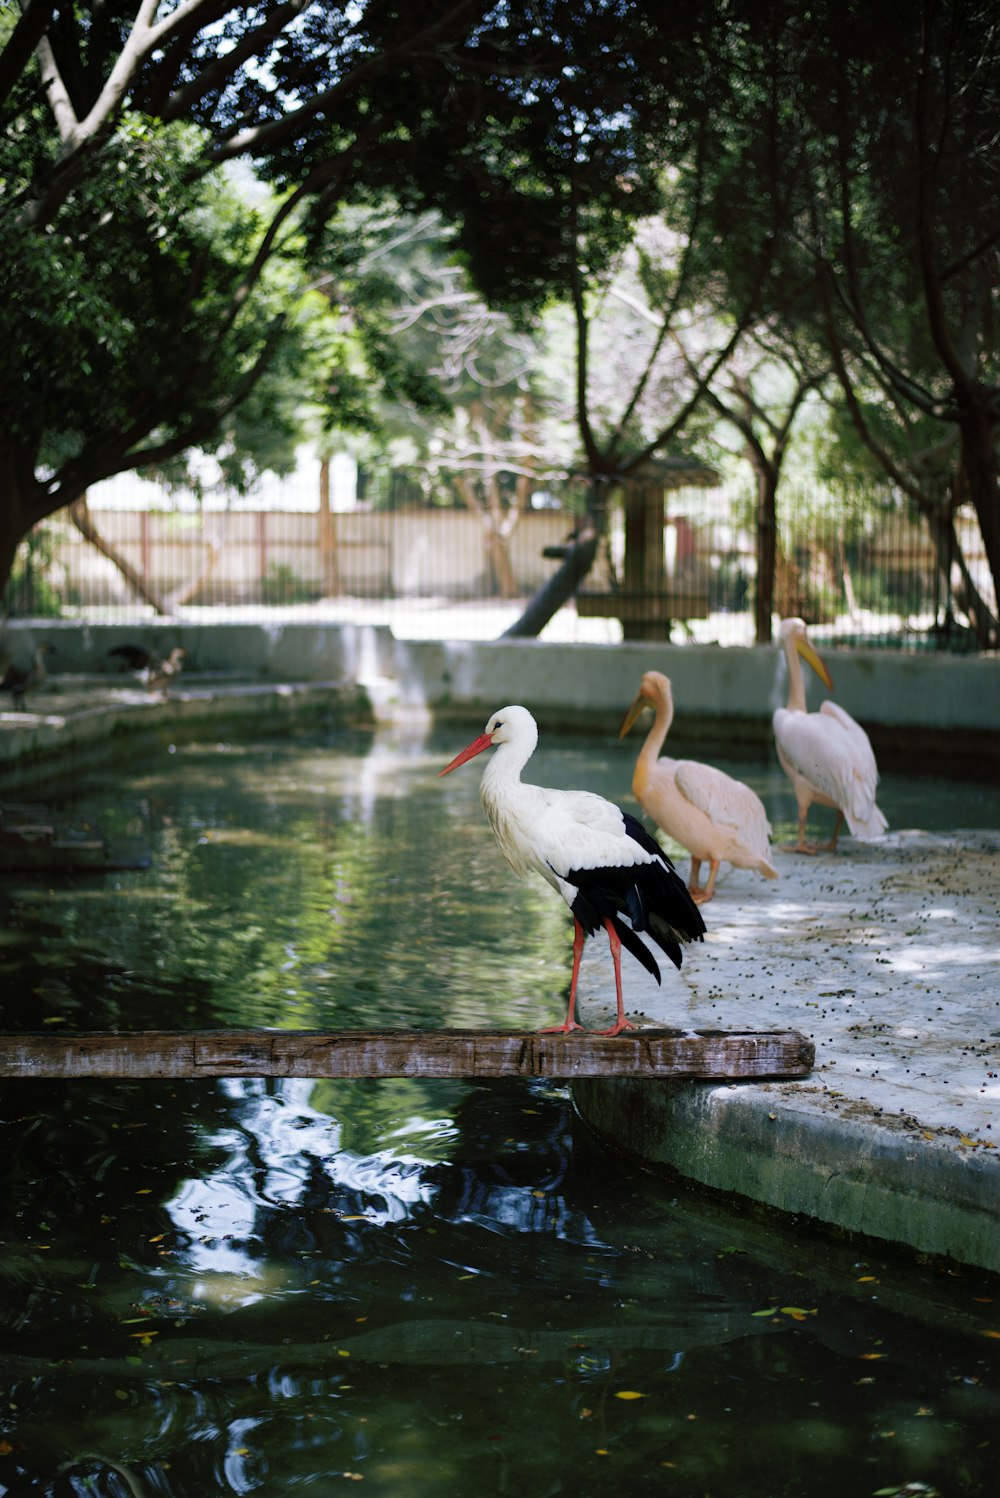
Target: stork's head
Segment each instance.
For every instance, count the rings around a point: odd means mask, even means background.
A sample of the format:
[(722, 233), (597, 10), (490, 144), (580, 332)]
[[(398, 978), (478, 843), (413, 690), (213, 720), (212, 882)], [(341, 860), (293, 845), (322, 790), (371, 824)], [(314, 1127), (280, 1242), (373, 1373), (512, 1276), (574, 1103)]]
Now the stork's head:
[(476, 738), (449, 763), (439, 774), (443, 776), (487, 749), (503, 744), (516, 744), (526, 761), (537, 743), (537, 726), (531, 713), (523, 706), (513, 705), (497, 711), (490, 718), (483, 733)]
[(790, 649), (794, 649), (810, 666), (814, 670), (828, 690), (833, 690), (833, 682), (827, 667), (810, 642), (806, 624), (801, 618), (790, 617), (781, 621), (779, 633), (787, 654)]

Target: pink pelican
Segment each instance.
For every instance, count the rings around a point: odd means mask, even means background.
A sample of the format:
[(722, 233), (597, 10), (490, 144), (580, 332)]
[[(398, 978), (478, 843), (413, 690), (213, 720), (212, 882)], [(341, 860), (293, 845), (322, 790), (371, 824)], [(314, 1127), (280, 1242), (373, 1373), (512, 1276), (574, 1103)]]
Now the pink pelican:
[[(654, 707), (655, 717), (635, 766), (631, 788), (644, 811), (665, 833), (683, 846), (692, 856), (688, 889), (696, 903), (703, 904), (712, 899), (720, 863), (726, 861), (737, 867), (755, 870), (771, 880), (778, 876), (771, 863), (770, 828), (763, 802), (748, 786), (713, 767), (696, 761), (659, 757), (673, 718), (673, 703), (670, 679), (658, 672), (647, 671), (641, 679), (640, 688), (621, 725), (620, 736), (625, 736), (647, 706)], [(702, 860), (709, 863), (709, 877), (704, 888), (698, 883)]]
[[(833, 852), (844, 820), (855, 838), (878, 837), (889, 824), (875, 801), (878, 772), (875, 757), (867, 734), (849, 713), (831, 701), (823, 701), (818, 712), (807, 712), (804, 679), (800, 657), (807, 661), (829, 690), (834, 686), (829, 672), (809, 640), (806, 624), (799, 618), (786, 618), (780, 624), (780, 636), (788, 667), (788, 704), (773, 714), (773, 726), (778, 757), (792, 784), (798, 805), (798, 842), (791, 851), (813, 854), (822, 846)], [(808, 809), (813, 802), (836, 809), (836, 819), (831, 840), (826, 846), (807, 843), (805, 834)]]

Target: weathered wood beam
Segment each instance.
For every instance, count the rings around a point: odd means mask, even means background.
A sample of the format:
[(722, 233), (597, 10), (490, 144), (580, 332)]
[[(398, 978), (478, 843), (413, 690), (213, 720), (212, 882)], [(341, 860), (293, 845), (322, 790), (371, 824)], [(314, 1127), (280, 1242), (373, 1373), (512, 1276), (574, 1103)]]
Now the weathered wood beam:
[(564, 1078), (603, 1076), (733, 1078), (794, 1078), (808, 1075), (816, 1056), (813, 1044), (796, 1031), (754, 1032), (685, 1032), (645, 1029), (610, 1037), (588, 1032), (570, 1035), (466, 1030), (388, 1031), (287, 1031), (253, 1030), (31, 1033), (0, 1035), (0, 1078), (180, 1078), (237, 1076), (336, 1078), (415, 1077), (435, 1078), (541, 1076)]

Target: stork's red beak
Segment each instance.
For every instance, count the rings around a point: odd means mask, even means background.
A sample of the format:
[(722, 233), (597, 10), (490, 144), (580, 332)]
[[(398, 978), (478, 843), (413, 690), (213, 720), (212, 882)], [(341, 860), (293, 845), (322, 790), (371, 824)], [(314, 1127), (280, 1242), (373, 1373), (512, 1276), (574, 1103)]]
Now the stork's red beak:
[(493, 746), (493, 740), (491, 734), (483, 733), (474, 740), (464, 749), (447, 765), (439, 773), (439, 777), (447, 774), (485, 750)]

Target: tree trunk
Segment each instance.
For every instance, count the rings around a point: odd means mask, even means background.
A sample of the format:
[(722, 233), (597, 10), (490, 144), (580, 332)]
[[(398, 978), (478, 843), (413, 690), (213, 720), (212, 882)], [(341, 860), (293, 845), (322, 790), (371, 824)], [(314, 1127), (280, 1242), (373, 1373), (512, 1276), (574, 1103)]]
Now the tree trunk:
[(319, 503), (318, 520), (322, 586), (325, 597), (336, 597), (341, 591), (341, 583), (337, 539), (336, 517), (331, 505), (330, 460), (326, 457), (321, 460), (319, 480)]
[(31, 528), (30, 508), (32, 497), (25, 484), (23, 467), (13, 449), (0, 442), (0, 598), (5, 593), (11, 576), (19, 544)]
[(756, 536), (756, 585), (754, 593), (754, 636), (756, 645), (771, 644), (774, 607), (777, 544), (776, 492), (778, 480), (778, 470), (770, 465), (755, 465), (758, 493)]
[[(958, 421), (962, 447), (962, 464), (966, 490), (976, 512), (992, 580), (997, 608), (1000, 612), (1000, 491), (994, 446), (995, 425), (983, 407), (978, 405), (961, 413)], [(990, 644), (995, 648), (999, 642), (995, 619)]]
[[(929, 505), (921, 507), (935, 551), (937, 566), (946, 588), (946, 609), (945, 636), (949, 631), (949, 623), (953, 618), (953, 603), (967, 616), (978, 646), (982, 649), (989, 649), (996, 643), (999, 635), (998, 622), (983, 599), (970, 572), (954, 523), (954, 515), (949, 505)], [(952, 567), (957, 567), (959, 578), (957, 585), (952, 584)]]
[(75, 526), (89, 543), (102, 555), (112, 562), (140, 598), (161, 615), (167, 615), (169, 611), (166, 605), (149, 585), (145, 577), (136, 569), (108, 542), (101, 536), (90, 514), (85, 493), (69, 506), (69, 514)]
[(567, 546), (566, 556), (556, 571), (535, 594), (519, 617), (503, 633), (503, 638), (536, 637), (563, 605), (573, 597), (593, 566), (605, 526), (604, 511), (591, 510), (581, 522), (574, 536)]

